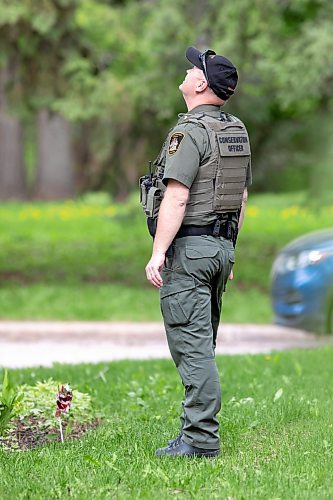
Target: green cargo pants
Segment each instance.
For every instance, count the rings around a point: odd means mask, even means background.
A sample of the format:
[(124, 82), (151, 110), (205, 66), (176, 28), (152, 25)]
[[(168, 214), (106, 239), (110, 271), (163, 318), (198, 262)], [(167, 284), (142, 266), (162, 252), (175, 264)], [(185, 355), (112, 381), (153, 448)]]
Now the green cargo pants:
[(211, 236), (189, 236), (175, 240), (173, 257), (167, 258), (162, 272), (163, 284), (160, 290), (161, 307), (170, 351), (185, 388), (185, 397), (181, 419), (181, 429), (184, 441), (189, 444), (200, 448), (211, 449), (219, 449), (219, 426), (217, 415), (221, 406), (221, 392), (218, 373), (215, 360), (215, 350), (217, 333), (220, 317), (223, 292), (234, 261), (234, 251), (231, 241)]

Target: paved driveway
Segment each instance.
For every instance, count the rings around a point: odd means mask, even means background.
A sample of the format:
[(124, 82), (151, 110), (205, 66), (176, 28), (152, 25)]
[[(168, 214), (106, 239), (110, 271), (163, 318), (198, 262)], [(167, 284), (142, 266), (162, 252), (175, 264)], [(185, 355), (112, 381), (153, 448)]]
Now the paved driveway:
[[(162, 323), (64, 322), (30, 322), (2, 321), (0, 325), (0, 366), (13, 367), (52, 366), (53, 362), (72, 363), (110, 361), (122, 359), (145, 359), (170, 357)], [(220, 327), (217, 345), (217, 354), (240, 354), (269, 353), (276, 350), (284, 350), (297, 347), (302, 348), (315, 347), (328, 344), (333, 345), (333, 337), (321, 337), (299, 330), (285, 328), (273, 325), (225, 324)]]

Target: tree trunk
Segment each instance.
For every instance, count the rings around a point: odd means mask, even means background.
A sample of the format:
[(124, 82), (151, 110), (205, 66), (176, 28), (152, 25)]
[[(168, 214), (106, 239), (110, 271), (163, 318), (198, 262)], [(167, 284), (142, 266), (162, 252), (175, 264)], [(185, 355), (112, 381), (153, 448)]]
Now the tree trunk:
[(51, 112), (45, 108), (38, 112), (38, 122), (37, 126), (38, 138), (38, 159), (35, 197), (39, 199), (61, 199), (75, 196), (75, 184), (72, 147), (71, 140), (71, 128), (69, 122), (59, 115)]
[[(308, 197), (309, 203), (315, 207), (320, 208), (325, 205), (333, 205), (333, 171), (332, 167), (333, 149), (333, 144), (331, 139), (333, 131), (333, 120), (325, 101), (318, 111), (316, 117), (316, 121), (312, 121), (309, 127), (309, 134), (310, 140), (308, 141), (309, 153), (312, 159), (309, 190), (308, 191)], [(320, 122), (320, 129), (316, 125)]]
[(23, 136), (21, 122), (8, 114), (6, 108), (6, 102), (5, 87), (7, 80), (7, 71), (4, 69), (0, 71), (0, 200), (23, 199), (26, 197), (26, 179), (23, 155)]

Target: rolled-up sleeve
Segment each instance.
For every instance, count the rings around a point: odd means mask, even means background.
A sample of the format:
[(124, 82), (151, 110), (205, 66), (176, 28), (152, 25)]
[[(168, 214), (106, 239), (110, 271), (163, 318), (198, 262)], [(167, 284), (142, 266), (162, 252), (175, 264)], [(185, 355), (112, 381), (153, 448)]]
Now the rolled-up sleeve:
[(193, 132), (193, 127), (186, 125), (179, 125), (173, 129), (169, 135), (168, 140), (166, 158), (166, 162), (163, 179), (163, 183), (167, 185), (169, 179), (176, 180), (190, 189), (197, 175), (201, 159), (200, 152), (198, 146), (198, 141)]

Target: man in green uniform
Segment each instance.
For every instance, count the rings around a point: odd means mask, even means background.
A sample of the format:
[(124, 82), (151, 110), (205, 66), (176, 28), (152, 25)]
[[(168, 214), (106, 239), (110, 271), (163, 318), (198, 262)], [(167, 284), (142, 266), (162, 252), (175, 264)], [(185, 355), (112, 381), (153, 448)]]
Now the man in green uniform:
[(232, 268), (234, 261), (234, 248), (238, 231), (243, 219), (248, 186), (251, 182), (250, 151), (248, 135), (243, 123), (232, 115), (222, 112), (221, 107), (234, 92), (238, 78), (236, 68), (228, 59), (210, 50), (200, 53), (194, 46), (186, 50), (186, 57), (193, 65), (179, 87), (189, 111), (181, 116), (178, 123), (170, 132), (155, 163), (156, 169), (154, 176), (141, 183), (142, 201), (154, 239), (152, 256), (146, 267), (146, 275), (151, 284), (160, 289), (161, 307), (170, 351), (185, 388), (180, 434), (166, 446), (157, 450), (156, 456), (217, 456), (220, 450), (217, 415), (221, 405), (221, 395), (219, 379), (215, 358), (216, 339), (221, 310), (221, 298), (228, 279), (232, 277)]

